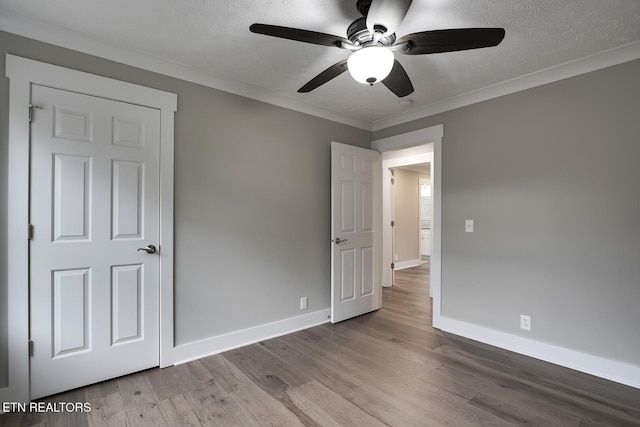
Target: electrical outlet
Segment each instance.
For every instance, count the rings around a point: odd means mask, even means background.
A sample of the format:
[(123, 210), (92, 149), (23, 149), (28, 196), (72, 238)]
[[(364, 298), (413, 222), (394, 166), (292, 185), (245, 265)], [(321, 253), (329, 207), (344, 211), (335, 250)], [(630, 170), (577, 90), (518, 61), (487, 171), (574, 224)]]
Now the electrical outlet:
[(300, 310), (306, 310), (308, 307), (308, 299), (307, 297), (303, 297), (301, 298), (300, 299)]
[(520, 328), (524, 330), (530, 331), (531, 329), (531, 317), (527, 315), (520, 315)]
[(398, 261), (398, 257), (397, 253), (394, 257), (394, 261), (397, 262)]

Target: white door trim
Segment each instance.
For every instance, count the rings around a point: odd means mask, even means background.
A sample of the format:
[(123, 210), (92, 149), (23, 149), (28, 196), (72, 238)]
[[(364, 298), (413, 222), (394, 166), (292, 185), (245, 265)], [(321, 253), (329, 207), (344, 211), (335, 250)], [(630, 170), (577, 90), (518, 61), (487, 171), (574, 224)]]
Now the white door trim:
[[(433, 327), (440, 328), (441, 322), (441, 222), (442, 186), (441, 158), (442, 152), (443, 124), (430, 127), (390, 137), (372, 141), (372, 149), (382, 152), (382, 169), (383, 177), (382, 181), (383, 215), (382, 221), (383, 227), (382, 239), (383, 265), (383, 283), (389, 283), (390, 277), (386, 265), (391, 263), (391, 253), (387, 248), (391, 233), (391, 228), (388, 220), (389, 210), (389, 168), (412, 164), (431, 162), (433, 197), (432, 228), (431, 281), (431, 291), (433, 299)], [(429, 143), (433, 143), (433, 153), (412, 152), (412, 149)], [(385, 159), (385, 152), (407, 149), (400, 157)]]
[(173, 260), (174, 256), (173, 225), (174, 157), (174, 114), (177, 109), (177, 95), (162, 91), (7, 54), (5, 75), (10, 79), (9, 124), (8, 197), (9, 202), (8, 221), (8, 308), (9, 370), (8, 387), (0, 389), (0, 401), (28, 402), (29, 398), (29, 366), (28, 343), (29, 336), (28, 261), (29, 165), (29, 124), (28, 120), (31, 85), (36, 84), (145, 106), (161, 110), (160, 184), (160, 245), (162, 253), (160, 260), (160, 366), (165, 367), (173, 364)]

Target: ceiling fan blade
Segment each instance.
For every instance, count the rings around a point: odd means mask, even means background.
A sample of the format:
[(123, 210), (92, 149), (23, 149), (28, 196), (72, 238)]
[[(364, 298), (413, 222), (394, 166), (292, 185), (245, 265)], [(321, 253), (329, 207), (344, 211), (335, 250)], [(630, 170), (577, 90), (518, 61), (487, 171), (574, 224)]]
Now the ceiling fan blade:
[(386, 29), (384, 36), (395, 33), (397, 29), (403, 21), (412, 2), (412, 0), (372, 0), (366, 19), (367, 28), (373, 33), (375, 26), (384, 26)]
[(342, 47), (343, 43), (350, 44), (350, 42), (345, 38), (333, 35), (306, 30), (265, 24), (256, 23), (250, 26), (250, 31), (254, 33), (281, 38), (320, 45), (338, 47)]
[(404, 97), (414, 92), (413, 86), (405, 70), (396, 58), (396, 60), (390, 73), (382, 82), (386, 87), (399, 97)]
[(410, 55), (415, 55), (439, 53), (481, 48), (495, 46), (501, 43), (505, 35), (505, 30), (502, 28), (468, 28), (466, 29), (452, 29), (428, 31), (410, 34), (402, 37), (397, 41), (395, 45), (407, 44), (408, 49), (400, 52)]
[(347, 60), (343, 60), (328, 68), (322, 72), (298, 90), (299, 93), (307, 93), (326, 83), (336, 77), (347, 71)]

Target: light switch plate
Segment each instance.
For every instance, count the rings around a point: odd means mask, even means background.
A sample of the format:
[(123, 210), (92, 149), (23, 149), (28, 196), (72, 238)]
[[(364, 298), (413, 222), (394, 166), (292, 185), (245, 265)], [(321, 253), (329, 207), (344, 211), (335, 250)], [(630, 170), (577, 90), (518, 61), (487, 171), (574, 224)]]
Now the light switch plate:
[(473, 233), (474, 231), (474, 220), (465, 220), (465, 232), (469, 233)]

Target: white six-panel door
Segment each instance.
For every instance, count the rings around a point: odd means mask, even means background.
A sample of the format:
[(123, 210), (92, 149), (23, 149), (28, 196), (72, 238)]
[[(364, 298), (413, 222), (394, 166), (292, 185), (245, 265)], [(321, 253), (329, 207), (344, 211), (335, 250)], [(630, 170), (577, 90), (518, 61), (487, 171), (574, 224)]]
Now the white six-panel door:
[(332, 200), (332, 289), (331, 322), (336, 323), (380, 308), (381, 300), (379, 293), (381, 288), (376, 284), (377, 260), (377, 252), (374, 247), (374, 165), (379, 156), (378, 152), (339, 143), (332, 142), (332, 172), (331, 176)]
[(31, 126), (31, 149), (30, 222), (33, 227), (33, 237), (30, 243), (30, 338), (33, 343), (33, 355), (31, 359), (31, 398), (37, 398), (155, 366), (159, 364), (159, 322), (158, 253), (151, 254), (137, 249), (159, 244), (159, 168), (160, 110), (34, 85), (32, 89), (32, 104), (37, 105)]

